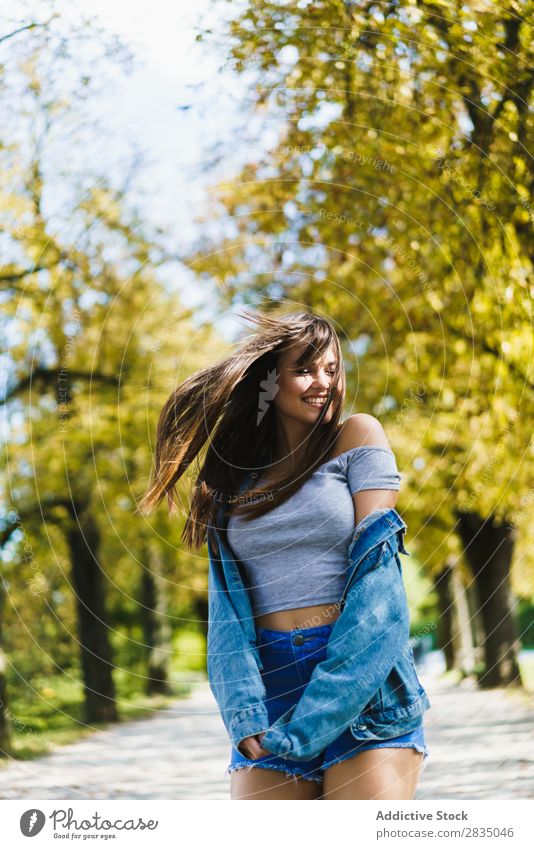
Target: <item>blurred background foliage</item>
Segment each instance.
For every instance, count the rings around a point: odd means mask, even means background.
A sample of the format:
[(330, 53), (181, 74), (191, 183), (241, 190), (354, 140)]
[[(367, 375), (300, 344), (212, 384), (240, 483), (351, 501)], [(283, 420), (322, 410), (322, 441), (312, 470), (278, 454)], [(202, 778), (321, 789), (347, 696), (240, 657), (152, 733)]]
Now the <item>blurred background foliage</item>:
[(137, 500), (148, 479), (158, 414), (175, 382), (205, 365), (225, 345), (210, 326), (198, 327), (193, 314), (157, 275), (172, 260), (160, 234), (132, 205), (128, 190), (131, 173), (107, 175), (105, 165), (80, 156), (80, 144), (89, 150), (102, 129), (84, 113), (84, 105), (99, 94), (113, 68), (127, 74), (133, 60), (127, 47), (89, 21), (70, 27), (60, 14), (61, 3), (42, 6), (38, 22), (27, 19), (2, 33), (4, 57), (0, 72), (0, 100), (5, 121), (1, 140), (0, 205), (1, 246), (0, 281), (5, 384), (3, 394), (5, 459), (0, 520), (2, 556), (0, 699), (1, 751), (21, 755), (34, 753), (97, 724), (146, 713), (189, 690), (188, 681), (205, 670), (204, 635), (207, 627), (206, 556), (184, 551), (179, 539), (187, 509), (190, 480), (181, 487), (182, 511), (171, 521), (162, 510), (149, 520), (133, 516)]
[[(270, 138), (238, 172), (216, 182), (198, 221), (198, 240), (182, 260), (209, 292), (215, 280), (219, 313), (244, 303), (275, 310), (306, 307), (333, 319), (343, 343), (347, 376), (347, 414), (365, 410), (381, 418), (404, 478), (398, 508), (407, 521), (409, 558), (402, 558), (415, 639), (442, 651), (450, 674), (475, 676), (481, 687), (534, 685), (534, 671), (526, 649), (534, 647), (534, 558), (530, 532), (534, 518), (532, 271), (533, 99), (532, 3), (375, 3), (248, 0), (225, 7), (219, 30), (198, 33), (207, 50), (224, 48), (228, 68), (249, 82), (250, 108)], [(175, 383), (222, 355), (227, 342), (211, 323), (200, 324), (161, 274), (177, 261), (164, 234), (131, 201), (129, 168), (112, 174), (85, 152), (105, 131), (86, 109), (119, 70), (127, 74), (136, 62), (128, 46), (87, 19), (73, 25), (62, 17), (63, 3), (45, 1), (36, 20), (22, 13), (1, 31), (0, 103), (5, 120), (0, 136), (0, 280), (5, 460), (0, 511), (0, 753), (27, 757), (109, 721), (147, 714), (188, 691), (188, 681), (205, 674), (207, 552), (189, 552), (179, 543), (193, 476), (182, 482), (183, 509), (171, 520), (162, 509), (149, 519), (134, 517), (135, 504), (148, 479), (158, 412)]]
[[(382, 419), (403, 473), (403, 494), (398, 506), (408, 522), (410, 544), (424, 575), (432, 581), (437, 640), (445, 648), (447, 668), (475, 674), (482, 687), (519, 683), (518, 650), (532, 635), (533, 554), (530, 531), (534, 516), (533, 365), (532, 298), (534, 294), (532, 236), (534, 46), (531, 2), (453, 4), (441, 2), (359, 3), (336, 0), (286, 3), (248, 0), (232, 18), (226, 35), (232, 68), (248, 80), (250, 101), (270, 132), (268, 143), (236, 173), (214, 186), (210, 211), (221, 223), (216, 233), (200, 238), (189, 260), (200, 274), (219, 280), (220, 303), (297, 302), (333, 318), (345, 344), (350, 409), (374, 413)], [(208, 45), (218, 35), (203, 34)]]

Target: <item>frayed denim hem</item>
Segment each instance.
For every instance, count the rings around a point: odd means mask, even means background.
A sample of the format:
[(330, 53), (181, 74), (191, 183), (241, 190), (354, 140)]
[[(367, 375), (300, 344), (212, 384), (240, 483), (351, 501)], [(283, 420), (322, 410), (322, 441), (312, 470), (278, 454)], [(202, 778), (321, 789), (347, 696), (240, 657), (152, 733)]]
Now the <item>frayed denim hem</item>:
[(359, 749), (346, 754), (332, 760), (324, 764), (322, 768), (325, 769), (349, 759), (359, 754), (363, 751), (367, 751), (378, 748), (413, 748), (424, 754), (423, 763), (423, 769), (426, 764), (426, 760), (429, 756), (429, 752), (428, 748), (414, 742), (403, 742), (399, 743), (390, 743), (386, 746), (370, 746), (364, 749)]
[(285, 766), (274, 764), (259, 763), (245, 764), (243, 763), (233, 764), (227, 767), (225, 771), (225, 775), (229, 775), (234, 772), (240, 769), (246, 769), (250, 770), (254, 768), (260, 768), (284, 772), (287, 778), (292, 778), (296, 781), (298, 777), (308, 780), (314, 781), (320, 785), (322, 785), (323, 781), (322, 777), (310, 775), (295, 771), (296, 772), (290, 772)]

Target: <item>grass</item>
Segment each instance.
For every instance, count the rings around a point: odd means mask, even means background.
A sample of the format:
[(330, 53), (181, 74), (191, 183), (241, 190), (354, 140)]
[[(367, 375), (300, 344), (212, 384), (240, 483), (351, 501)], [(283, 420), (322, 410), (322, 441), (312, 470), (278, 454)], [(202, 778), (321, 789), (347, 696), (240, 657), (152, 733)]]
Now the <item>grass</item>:
[[(10, 722), (11, 734), (9, 757), (4, 759), (0, 758), (0, 768), (12, 758), (19, 760), (29, 760), (49, 753), (54, 747), (73, 743), (103, 729), (110, 727), (110, 723), (86, 725), (83, 718), (84, 708), (83, 689), (79, 672), (67, 672), (56, 676), (33, 676), (29, 684), (21, 684), (20, 679), (11, 686), (9, 706), (4, 709)], [(169, 695), (147, 695), (142, 691), (145, 683), (142, 675), (136, 676), (130, 671), (117, 667), (114, 672), (117, 708), (120, 723), (132, 720), (149, 718), (169, 705), (178, 698), (185, 698), (190, 694), (193, 680), (205, 677), (205, 642), (200, 634), (185, 632), (177, 636), (173, 648), (171, 670), (169, 675), (171, 691)]]

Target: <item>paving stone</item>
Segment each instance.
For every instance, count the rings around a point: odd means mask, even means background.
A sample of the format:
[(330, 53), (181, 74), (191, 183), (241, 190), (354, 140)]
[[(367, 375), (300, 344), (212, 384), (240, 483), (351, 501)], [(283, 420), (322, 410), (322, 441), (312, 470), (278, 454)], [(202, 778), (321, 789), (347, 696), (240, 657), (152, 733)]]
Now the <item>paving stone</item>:
[[(50, 754), (32, 761), (12, 761), (0, 770), (0, 799), (229, 799), (230, 778), (224, 774), (230, 756), (230, 743), (207, 681), (198, 681), (189, 698), (176, 701), (150, 718), (122, 723), (67, 746), (58, 747)], [(425, 729), (430, 756), (426, 761), (415, 799), (449, 799), (534, 798), (534, 713), (532, 702), (501, 689), (480, 692), (470, 680), (456, 686), (442, 679), (434, 668), (418, 669), (419, 677), (429, 695), (433, 707), (425, 713)]]

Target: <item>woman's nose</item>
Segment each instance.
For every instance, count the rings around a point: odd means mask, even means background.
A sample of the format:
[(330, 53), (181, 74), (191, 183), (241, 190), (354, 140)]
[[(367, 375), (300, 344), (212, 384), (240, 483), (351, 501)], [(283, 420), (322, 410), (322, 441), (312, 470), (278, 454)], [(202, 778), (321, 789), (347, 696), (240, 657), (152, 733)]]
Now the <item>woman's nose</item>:
[(314, 388), (319, 389), (327, 390), (330, 386), (331, 379), (329, 375), (323, 372), (319, 372), (317, 376), (316, 380), (314, 384)]

